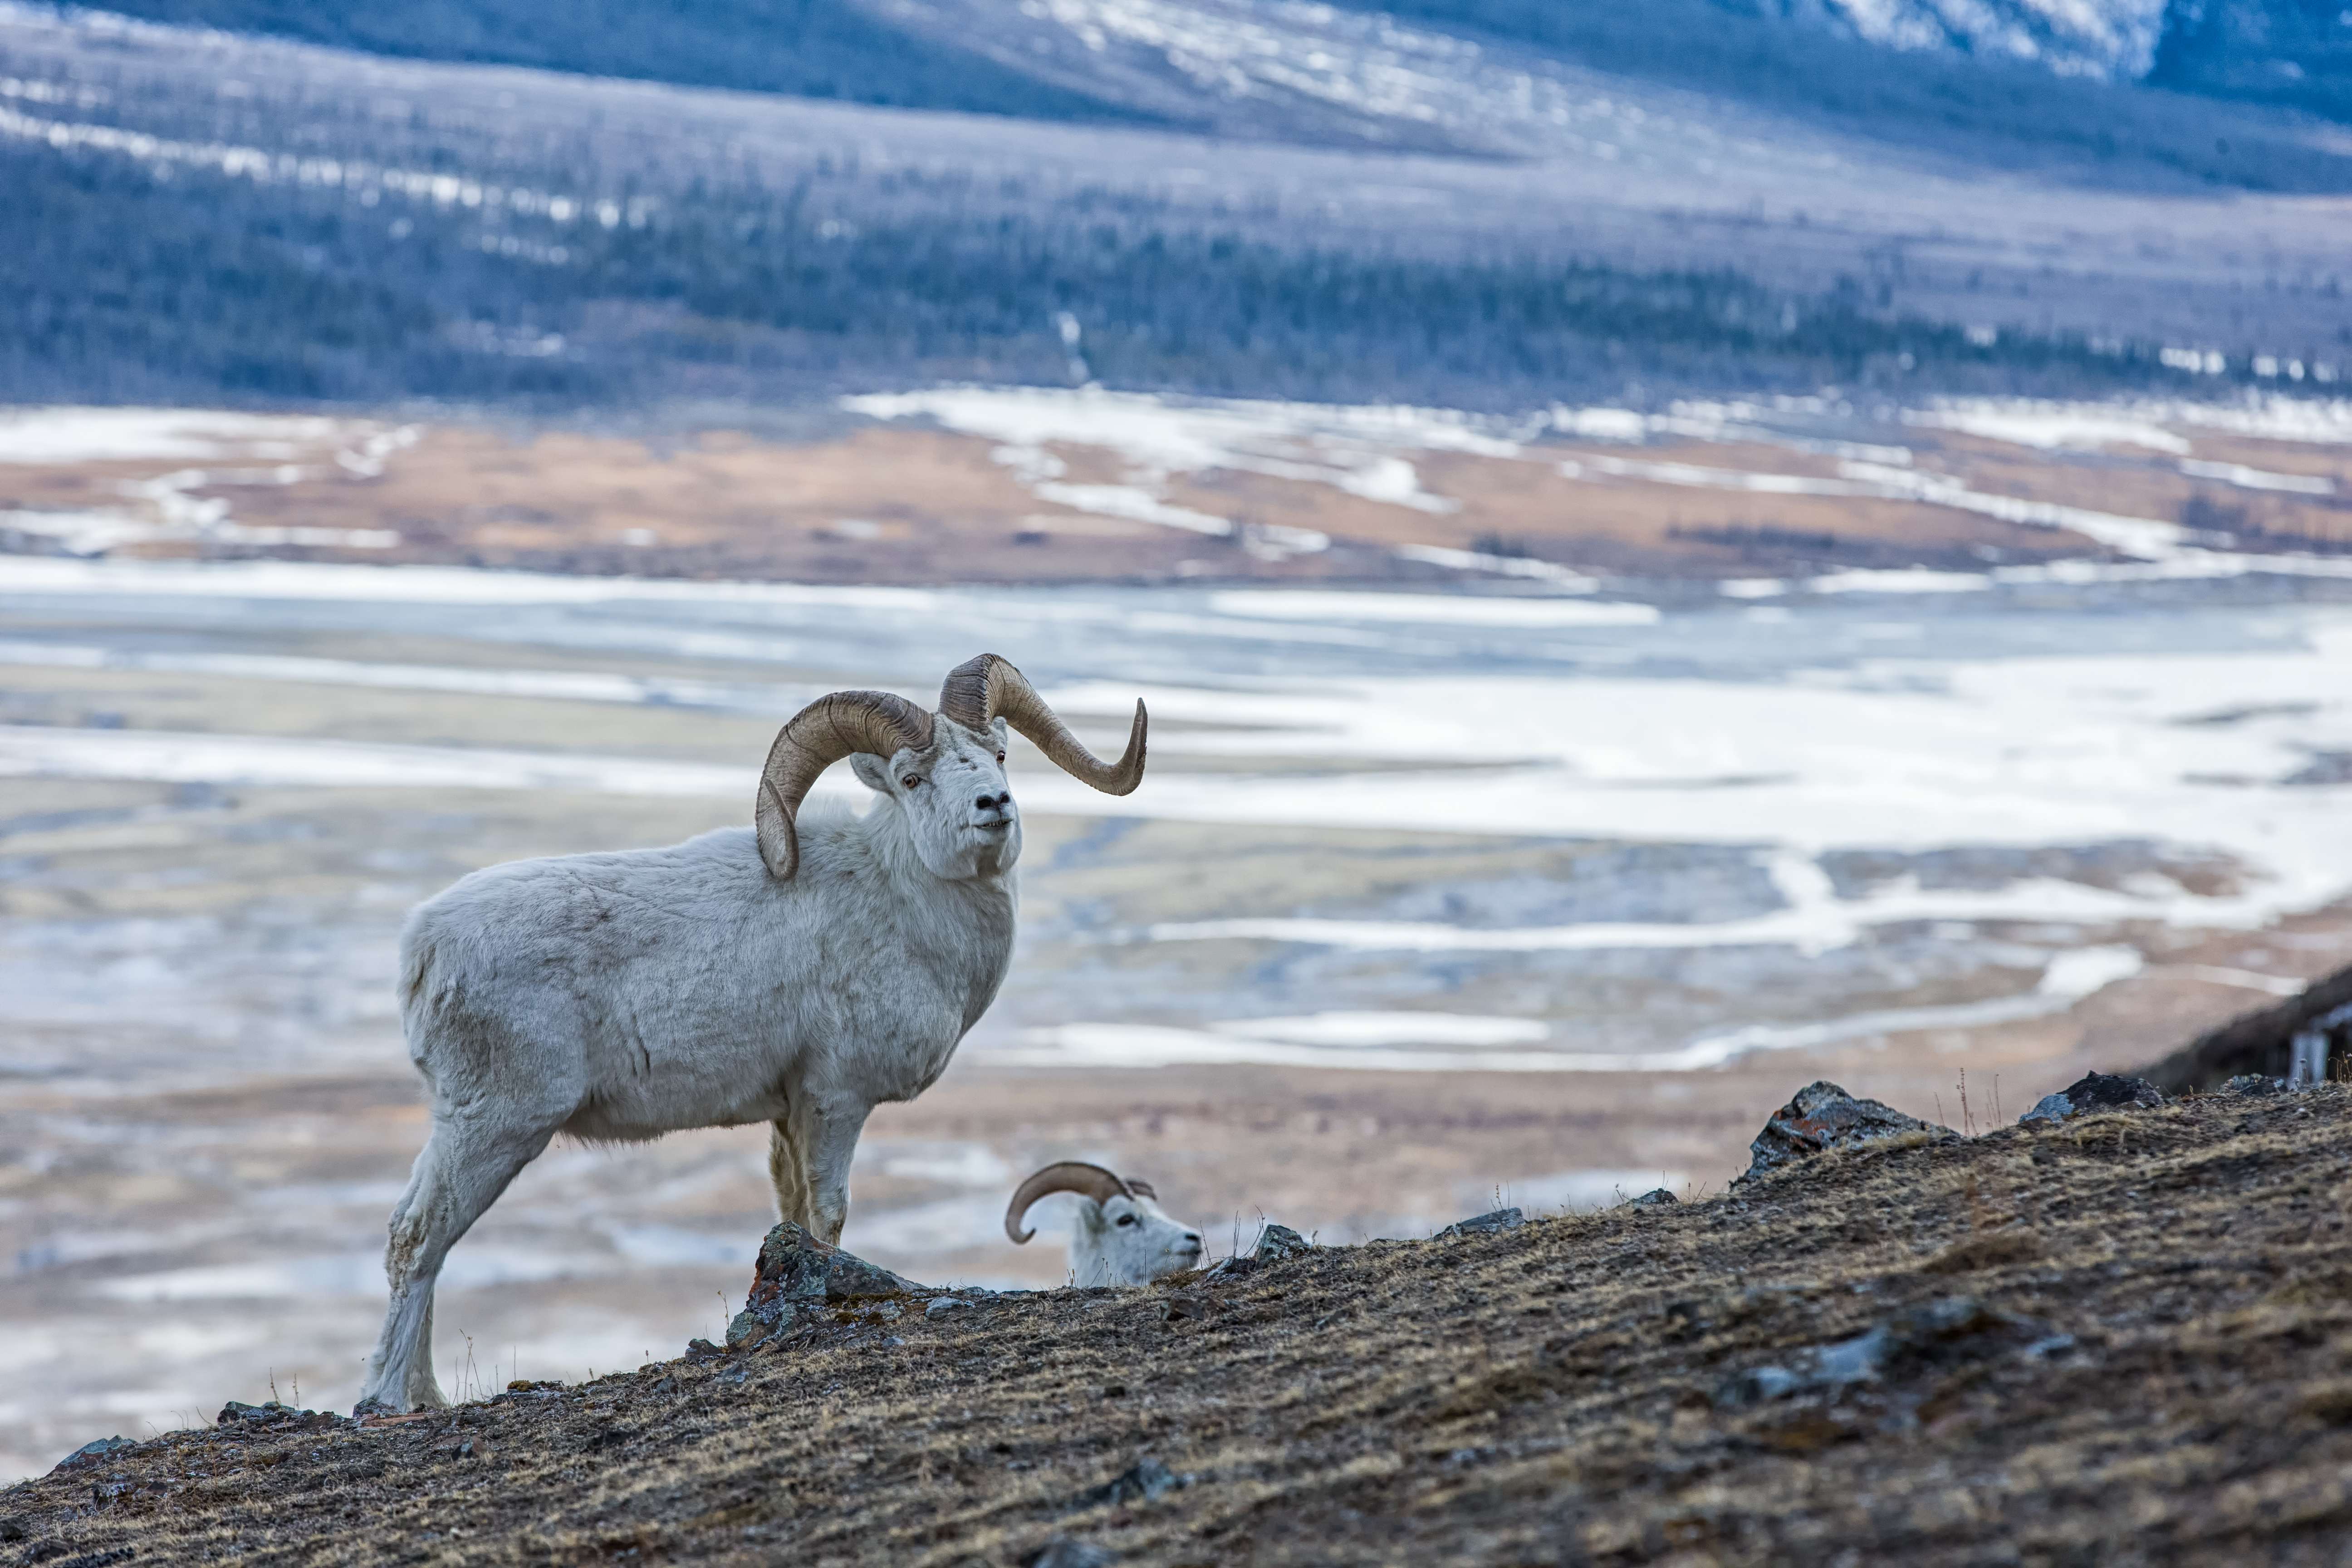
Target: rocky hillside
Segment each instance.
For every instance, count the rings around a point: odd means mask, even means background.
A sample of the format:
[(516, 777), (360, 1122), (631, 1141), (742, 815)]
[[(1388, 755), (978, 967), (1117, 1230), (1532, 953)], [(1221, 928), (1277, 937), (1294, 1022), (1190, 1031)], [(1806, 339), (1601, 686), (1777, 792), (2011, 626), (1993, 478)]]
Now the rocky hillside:
[(573, 1388), (532, 1384), (434, 1415), (367, 1420), (233, 1405), (217, 1427), (86, 1450), (54, 1474), (0, 1495), (0, 1561), (68, 1568), (134, 1562), (982, 1563), (2003, 1562), (2336, 1563), (2352, 1520), (2352, 1247), (2345, 1224), (2352, 1093), (2230, 1094), (2071, 1115), (1967, 1139), (1917, 1125), (1894, 1131), (1814, 1087), (1778, 1115), (1759, 1143), (1781, 1161), (1724, 1194), (1350, 1248), (1262, 1247), (1265, 1258), (1139, 1290), (953, 1297), (913, 1291), (776, 1235), (736, 1342)]

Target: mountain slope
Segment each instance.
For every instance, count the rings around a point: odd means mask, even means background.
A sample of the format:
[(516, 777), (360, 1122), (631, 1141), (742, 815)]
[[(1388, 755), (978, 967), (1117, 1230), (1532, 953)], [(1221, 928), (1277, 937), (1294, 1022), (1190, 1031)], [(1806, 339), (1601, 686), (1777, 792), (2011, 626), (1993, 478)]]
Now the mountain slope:
[(2164, 34), (2147, 79), (2153, 83), (2209, 96), (2291, 105), (2343, 121), (2352, 121), (2352, 10), (2336, 0), (2170, 0)]
[(518, 65), (572, 72), (907, 107), (934, 108), (1047, 120), (1148, 120), (1155, 117), (1125, 105), (1061, 87), (1003, 65), (969, 47), (910, 33), (850, 0), (675, 0), (655, 6), (617, 0), (395, 0), (362, 6), (324, 6), (299, 0), (121, 0), (107, 9), (152, 21), (270, 35), (396, 57)]
[[(907, 0), (910, 31), (963, 14), (992, 46), (1053, 58), (1076, 89), (1213, 122), (1231, 136), (855, 105), (519, 68), (398, 59), (277, 39), (0, 5), (0, 176), (12, 211), (53, 213), (0, 259), (0, 377), (16, 398), (524, 397), (568, 404), (802, 395), (938, 379), (1066, 382), (1075, 374), (1132, 389), (1499, 405), (1703, 389), (2095, 392), (2219, 374), (2331, 378), (2352, 338), (2334, 201), (2244, 192), (2209, 177), (2221, 142), (2273, 184), (2315, 193), (2352, 191), (2352, 159), (2272, 115), (2194, 102), (2164, 141), (2014, 168), (2019, 144), (1957, 127), (1907, 143), (1349, 11), (1302, 6), (1259, 14), (1233, 0), (1036, 0), (1032, 16), (985, 0)], [(1062, 340), (1065, 312), (1083, 335), (1083, 369)], [(1076, 54), (1028, 48), (1059, 28)]]
[(0, 1532), (25, 1563), (625, 1563), (981, 1564), (1087, 1563), (2095, 1563), (2273, 1564), (2336, 1562), (2352, 1510), (2352, 1392), (2339, 1347), (2352, 1326), (2352, 1244), (2342, 1203), (2352, 1102), (2337, 1086), (2306, 1095), (2215, 1096), (2148, 1110), (1820, 1157), (1719, 1196), (1547, 1220), (1496, 1233), (1319, 1250), (1221, 1279), (1189, 1277), (1150, 1289), (987, 1296), (932, 1316), (920, 1296), (812, 1306), (764, 1350), (732, 1355), (710, 1349), (570, 1388), (534, 1384), (428, 1417), (362, 1423), (268, 1407), (226, 1411), (224, 1424), (99, 1452), (0, 1495)]

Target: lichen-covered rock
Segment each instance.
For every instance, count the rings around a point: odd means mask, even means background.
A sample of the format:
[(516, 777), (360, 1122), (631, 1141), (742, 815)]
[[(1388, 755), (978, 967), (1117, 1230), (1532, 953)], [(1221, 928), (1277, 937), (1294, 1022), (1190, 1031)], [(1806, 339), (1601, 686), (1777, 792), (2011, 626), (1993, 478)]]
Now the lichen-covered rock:
[(1677, 1205), (1679, 1201), (1670, 1190), (1664, 1188), (1657, 1188), (1643, 1194), (1630, 1201), (1633, 1206), (1656, 1207)]
[(1311, 1243), (1290, 1227), (1276, 1224), (1267, 1224), (1260, 1234), (1253, 1254), (1254, 1260), (1262, 1263), (1301, 1256), (1311, 1250)]
[(81, 1447), (54, 1468), (52, 1474), (94, 1468), (120, 1450), (134, 1448), (138, 1444), (118, 1435), (95, 1440)]
[(1251, 1255), (1236, 1255), (1222, 1260), (1208, 1269), (1202, 1277), (1205, 1280), (1229, 1280), (1252, 1273), (1262, 1266), (1305, 1255), (1314, 1249), (1312, 1243), (1289, 1227), (1276, 1224), (1267, 1224), (1263, 1227)]
[(1751, 1165), (1735, 1183), (1748, 1182), (1831, 1150), (1848, 1150), (1917, 1132), (1939, 1139), (1958, 1137), (1951, 1130), (1911, 1117), (1874, 1100), (1856, 1099), (1836, 1085), (1823, 1080), (1808, 1085), (1775, 1113), (1751, 1142)]
[(786, 1222), (774, 1227), (763, 1240), (744, 1310), (730, 1322), (727, 1336), (729, 1350), (742, 1350), (761, 1342), (789, 1326), (799, 1313), (825, 1302), (839, 1302), (858, 1298), (902, 1295), (920, 1288), (910, 1281), (814, 1237), (797, 1224)]
[(2059, 1121), (2084, 1113), (2156, 1107), (2165, 1102), (2163, 1094), (2145, 1079), (2093, 1072), (2063, 1090), (2044, 1097), (2021, 1117), (2021, 1124), (2041, 1121)]
[(1519, 1226), (1525, 1223), (1524, 1214), (1518, 1207), (1509, 1207), (1460, 1221), (1447, 1226), (1435, 1234), (1441, 1238), (1446, 1237), (1496, 1234)]
[(2241, 1074), (2229, 1079), (2223, 1086), (2223, 1092), (2249, 1096), (2262, 1096), (2284, 1092), (2285, 1086), (2284, 1079), (2260, 1073)]

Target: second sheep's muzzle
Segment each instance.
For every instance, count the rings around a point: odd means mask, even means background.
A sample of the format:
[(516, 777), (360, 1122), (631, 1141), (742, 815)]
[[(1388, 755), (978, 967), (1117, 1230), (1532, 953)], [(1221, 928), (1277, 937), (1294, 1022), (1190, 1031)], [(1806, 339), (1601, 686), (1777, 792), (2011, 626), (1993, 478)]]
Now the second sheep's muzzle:
[[(852, 690), (831, 693), (808, 705), (782, 727), (770, 751), (755, 800), (754, 821), (761, 855), (771, 875), (782, 882), (793, 879), (800, 862), (794, 819), (805, 795), (826, 768), (856, 752), (889, 756), (900, 750), (927, 748), (932, 742), (934, 715), (911, 701), (888, 692)], [(1148, 715), (1139, 700), (1126, 749), (1117, 763), (1104, 763), (1079, 742), (1015, 667), (997, 655), (982, 654), (951, 670), (941, 689), (938, 712), (968, 730), (983, 731), (998, 717), (1034, 743), (1055, 764), (1097, 790), (1123, 796), (1139, 784), (1145, 765)]]

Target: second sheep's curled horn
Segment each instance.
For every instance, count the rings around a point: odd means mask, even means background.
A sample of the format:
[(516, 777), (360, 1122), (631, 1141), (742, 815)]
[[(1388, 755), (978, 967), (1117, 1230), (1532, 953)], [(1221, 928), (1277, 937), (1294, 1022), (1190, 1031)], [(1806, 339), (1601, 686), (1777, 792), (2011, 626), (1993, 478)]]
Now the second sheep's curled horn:
[[(782, 728), (767, 759), (755, 804), (754, 819), (759, 849), (772, 877), (789, 882), (799, 869), (796, 813), (824, 770), (856, 752), (889, 756), (900, 749), (928, 747), (932, 742), (933, 715), (904, 698), (883, 692), (854, 690), (832, 693), (813, 702)], [(940, 712), (964, 728), (980, 731), (999, 717), (1041, 749), (1057, 766), (1101, 792), (1124, 795), (1139, 784), (1145, 764), (1147, 713), (1139, 700), (1126, 750), (1115, 764), (1099, 760), (1069, 731), (1015, 667), (994, 654), (982, 654), (953, 669), (942, 688)]]
[(1081, 1162), (1061, 1162), (1044, 1167), (1026, 1179), (1012, 1197), (1003, 1221), (1008, 1237), (1016, 1244), (1025, 1244), (1035, 1233), (1021, 1227), (1028, 1209), (1045, 1196), (1072, 1191), (1103, 1204), (1115, 1197), (1134, 1195), (1132, 1187), (1117, 1174), (1101, 1166)]

